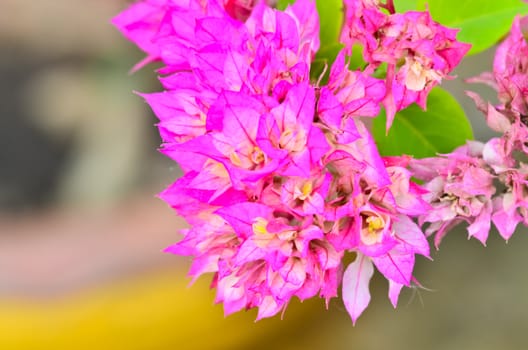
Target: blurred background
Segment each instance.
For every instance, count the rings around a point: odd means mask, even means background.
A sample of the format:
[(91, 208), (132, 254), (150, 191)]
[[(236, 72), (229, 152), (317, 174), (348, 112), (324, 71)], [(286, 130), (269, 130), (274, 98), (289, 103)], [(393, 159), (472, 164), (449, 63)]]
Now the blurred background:
[[(221, 306), (213, 305), (214, 293), (209, 290), (210, 277), (205, 277), (191, 287), (186, 273), (190, 259), (161, 253), (162, 249), (179, 239), (178, 230), (186, 224), (154, 196), (178, 176), (178, 167), (155, 151), (160, 143), (154, 125), (156, 121), (145, 103), (132, 92), (160, 90), (152, 65), (131, 76), (128, 71), (143, 55), (108, 24), (110, 19), (127, 5), (125, 0), (54, 0), (50, 1), (0, 0), (0, 349), (270, 349), (420, 349), (524, 349), (528, 324), (528, 279), (524, 267), (528, 265), (528, 238), (524, 232), (517, 233), (507, 245), (493, 231), (486, 250), (475, 240), (468, 241), (463, 231), (452, 233), (432, 255), (434, 262), (419, 259), (415, 275), (431, 291), (410, 289), (403, 292), (396, 312), (386, 298), (387, 284), (377, 275), (371, 285), (374, 300), (354, 328), (340, 300), (334, 300), (326, 311), (323, 300), (291, 303), (282, 320), (278, 317), (254, 323), (255, 310), (224, 318)], [(491, 136), (463, 90), (469, 88), (456, 80), (445, 83), (472, 116), (477, 139), (485, 140)], [(491, 69), (491, 52), (468, 59), (458, 73), (461, 78)], [(492, 98), (493, 93), (487, 90), (483, 94)]]

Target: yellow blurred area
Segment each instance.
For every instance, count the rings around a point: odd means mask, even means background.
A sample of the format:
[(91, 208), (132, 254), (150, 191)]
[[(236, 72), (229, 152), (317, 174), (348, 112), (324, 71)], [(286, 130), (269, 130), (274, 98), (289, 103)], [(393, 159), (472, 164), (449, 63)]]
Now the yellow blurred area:
[[(56, 300), (0, 300), (0, 349), (91, 349), (242, 349), (252, 344), (251, 349), (273, 343), (279, 336), (282, 325), (310, 321), (309, 317), (313, 310), (309, 305), (300, 305), (296, 301), (286, 312), (287, 322), (276, 318), (255, 323), (256, 311), (240, 313), (224, 318), (220, 305), (213, 306), (214, 292), (209, 289), (207, 278), (203, 278), (191, 287), (187, 286), (189, 279), (184, 277), (184, 273), (163, 271), (83, 291), (79, 294)], [(282, 349), (292, 346), (287, 337), (280, 341)], [(324, 302), (318, 300), (321, 310)]]

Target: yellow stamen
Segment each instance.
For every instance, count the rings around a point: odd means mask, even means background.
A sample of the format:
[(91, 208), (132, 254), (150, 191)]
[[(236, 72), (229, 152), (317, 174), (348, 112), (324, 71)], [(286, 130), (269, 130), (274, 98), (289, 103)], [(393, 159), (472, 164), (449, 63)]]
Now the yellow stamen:
[(215, 161), (211, 159), (208, 159), (205, 164), (205, 166), (209, 171), (211, 173), (221, 178), (226, 178), (229, 176), (227, 171), (222, 163)]
[(364, 224), (360, 232), (361, 236), (361, 240), (364, 244), (369, 245), (377, 244), (381, 242), (383, 238), (383, 230), (385, 227), (385, 223), (384, 218), (373, 213), (371, 213), (375, 215), (367, 215), (365, 218)]
[(231, 162), (236, 166), (240, 167), (242, 163), (240, 158), (236, 151), (232, 152), (229, 157)]
[(253, 163), (257, 165), (260, 164), (265, 161), (265, 156), (262, 150), (257, 146), (256, 145), (253, 149), (251, 156), (251, 159)]
[(366, 221), (368, 225), (368, 229), (369, 233), (372, 233), (380, 230), (384, 228), (384, 223), (383, 221), (380, 217), (370, 216), (366, 219)]
[(290, 129), (287, 129), (282, 132), (278, 144), (278, 148), (285, 149), (291, 152), (299, 152), (304, 149), (306, 142), (306, 136), (304, 130), (298, 130), (294, 131)]
[(261, 217), (257, 217), (254, 221), (252, 225), (252, 229), (255, 235), (254, 242), (258, 247), (263, 248), (267, 246), (272, 239), (273, 239), (274, 235), (268, 232), (267, 229), (268, 221)]
[(279, 140), (279, 147), (282, 149), (286, 148), (286, 147), (291, 140), (292, 138), (292, 131), (290, 130), (286, 130), (282, 132), (282, 133)]
[(261, 217), (257, 217), (254, 221), (252, 225), (252, 229), (255, 234), (258, 235), (265, 235), (269, 234), (266, 227), (267, 227), (268, 221), (265, 219)]
[(304, 200), (312, 193), (313, 187), (312, 182), (308, 181), (309, 182), (305, 182), (302, 187), (301, 190), (302, 195), (300, 197), (299, 195), (299, 199)]

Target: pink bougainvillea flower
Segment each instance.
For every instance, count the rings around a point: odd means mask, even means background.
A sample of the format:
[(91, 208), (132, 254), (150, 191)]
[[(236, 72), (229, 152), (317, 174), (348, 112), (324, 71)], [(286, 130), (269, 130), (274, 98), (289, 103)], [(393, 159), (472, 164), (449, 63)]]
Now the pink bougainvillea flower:
[[(409, 157), (382, 158), (369, 130), (361, 118), (377, 116), (383, 104), (391, 115), (413, 102), (425, 103), (425, 97), (432, 87), (445, 78), (467, 50), (467, 46), (456, 41), (455, 32), (433, 22), (428, 13), (395, 14), (392, 2), (346, 0), (346, 22), (342, 37), (346, 47), (331, 65), (328, 83), (321, 86), (309, 80), (311, 64), (319, 47), (319, 23), (314, 0), (298, 0), (284, 11), (277, 11), (265, 1), (219, 0), (175, 0), (155, 1), (143, 0), (113, 20), (119, 29), (148, 54), (149, 60), (161, 60), (160, 80), (165, 91), (142, 95), (160, 120), (158, 126), (163, 142), (161, 151), (180, 165), (184, 175), (159, 195), (191, 226), (182, 232), (185, 238), (165, 251), (194, 257), (189, 274), (195, 279), (205, 273), (214, 273), (212, 286), (216, 288), (216, 302), (223, 303), (226, 315), (243, 309), (258, 308), (257, 319), (273, 316), (285, 309), (292, 298), (307, 299), (318, 295), (328, 303), (341, 289), (344, 303), (354, 323), (370, 302), (369, 282), (376, 269), (388, 281), (390, 302), (396, 307), (401, 288), (412, 283), (416, 255), (429, 256), (429, 247), (424, 234), (414, 220), (437, 210), (428, 191), (411, 181), (413, 168), (427, 181), (439, 176), (448, 184), (449, 178), (437, 168), (425, 170), (428, 161), (414, 164)], [(489, 181), (458, 154), (452, 169), (468, 173), (469, 196), (481, 199), (477, 181)], [(363, 45), (368, 66), (362, 70), (349, 70), (347, 56), (355, 43)], [(452, 183), (441, 188), (464, 198), (466, 189)], [(497, 202), (496, 220), (501, 223), (500, 207), (510, 216), (510, 207)], [(346, 267), (342, 261), (348, 254), (356, 259)], [(388, 68), (385, 78), (378, 71), (384, 62)], [(508, 119), (508, 129), (517, 130), (512, 121)], [(490, 147), (489, 157), (499, 158)], [(516, 199), (516, 208), (520, 208), (521, 199)]]
[(499, 46), (496, 52), (494, 61), (493, 72), (498, 88), (498, 97), (504, 106), (515, 111), (524, 116), (528, 115), (528, 44), (526, 37), (528, 30), (528, 17), (523, 17), (517, 16), (514, 21), (509, 36)]
[(492, 200), (495, 190), (493, 183), (494, 176), (491, 169), (486, 164), (482, 156), (484, 145), (477, 142), (468, 142), (468, 144), (457, 149), (453, 153), (434, 158), (414, 160), (410, 162), (411, 169), (416, 177), (427, 182), (423, 185), (428, 192), (423, 197), (433, 208), (419, 218), (421, 223), (427, 222), (431, 224), (426, 231), (427, 235), (435, 234), (435, 245), (438, 247), (442, 239), (452, 227), (464, 221), (469, 224), (468, 231), (469, 237), (475, 237), (485, 245), (489, 231), (493, 205)]
[(528, 225), (528, 201), (526, 195), (528, 187), (528, 166), (522, 162), (516, 169), (511, 169), (500, 174), (500, 179), (506, 188), (501, 194), (494, 199), (494, 210), (492, 220), (500, 234), (507, 241), (514, 232), (517, 226), (521, 221), (524, 225)]
[(349, 234), (355, 248), (349, 249), (357, 252), (356, 260), (347, 267), (343, 280), (343, 299), (354, 323), (368, 304), (370, 299), (368, 283), (372, 275), (372, 263), (389, 282), (389, 297), (394, 306), (396, 306), (400, 289), (404, 285), (410, 286), (416, 253), (429, 257), (429, 246), (420, 228), (408, 217), (404, 215), (395, 215), (384, 209), (367, 204), (358, 209), (359, 214), (355, 218), (355, 223), (350, 226), (355, 232)]
[[(255, 203), (241, 203), (220, 209), (217, 213), (230, 223), (237, 235), (244, 240), (229, 263), (221, 266), (218, 275), (218, 283), (219, 295), (225, 295), (234, 284), (224, 287), (222, 281), (226, 279), (230, 281), (243, 282), (238, 288), (244, 288), (243, 297), (252, 301), (244, 303), (241, 307), (259, 306), (259, 318), (268, 317), (280, 311), (294, 295), (303, 299), (311, 297), (324, 290), (336, 289), (337, 285), (330, 289), (327, 284), (328, 278), (335, 274), (340, 265), (341, 254), (337, 253), (324, 239), (324, 234), (321, 229), (308, 221), (292, 226), (291, 221), (286, 215), (279, 215), (270, 207)], [(256, 266), (265, 273), (255, 275), (255, 279), (240, 274), (241, 269), (250, 268)], [(270, 302), (274, 307), (268, 310)], [(330, 293), (329, 298), (336, 293)], [(262, 300), (268, 300), (262, 305)]]
[(298, 214), (306, 215), (315, 214), (324, 215), (325, 211), (325, 199), (328, 195), (328, 192), (331, 179), (330, 173), (315, 169), (312, 171), (319, 172), (318, 174), (312, 173), (308, 179), (301, 177), (289, 177), (280, 189), (280, 196), (282, 203)]
[[(461, 43), (456, 40), (456, 30), (445, 27), (433, 21), (429, 12), (418, 12), (394, 13), (393, 3), (383, 5), (376, 1), (348, 0), (344, 2), (346, 7), (345, 24), (340, 38), (350, 53), (354, 45), (362, 45), (364, 58), (369, 65), (365, 70), (371, 72), (379, 68), (382, 63), (387, 63), (386, 78), (386, 95), (383, 103), (387, 111), (387, 130), (391, 126), (395, 113), (400, 110), (415, 102), (425, 109), (427, 96), (431, 89), (448, 76), (469, 49), (470, 45)], [(387, 14), (380, 10), (382, 6), (389, 9), (391, 13)]]
[(328, 126), (334, 127), (336, 132), (343, 127), (343, 122), (353, 117), (365, 116), (370, 117), (374, 117), (378, 115), (380, 110), (380, 103), (385, 96), (386, 90), (382, 80), (371, 77), (364, 73), (359, 71), (351, 71), (346, 67), (345, 60), (345, 52), (343, 49), (338, 55), (330, 70), (329, 80), (327, 86), (323, 87), (319, 101), (320, 105), (333, 105), (334, 100), (339, 103), (342, 107), (338, 114), (329, 115), (329, 118), (325, 118)]
[(208, 90), (201, 89), (199, 85), (198, 85), (157, 93), (141, 94), (159, 119), (158, 128), (163, 142), (170, 143), (180, 143), (190, 140), (206, 133), (206, 116), (210, 105), (217, 99), (217, 94)]
[(370, 271), (373, 264), (389, 282), (391, 302), (395, 305), (402, 285), (410, 286), (416, 254), (429, 256), (429, 246), (420, 228), (407, 215), (423, 215), (430, 206), (419, 198), (423, 192), (418, 186), (410, 183), (410, 173), (395, 163), (388, 162), (388, 167), (374, 148), (368, 148), (373, 142), (363, 125), (358, 122), (360, 138), (348, 144), (336, 144), (340, 149), (330, 154), (326, 161), (334, 176), (329, 192), (331, 196), (327, 202), (326, 224), (330, 227), (326, 237), (339, 251), (355, 252), (357, 256), (355, 262), (347, 268), (343, 280), (343, 298), (354, 323), (369, 302), (368, 282), (372, 274)]
[(368, 305), (371, 298), (369, 290), (369, 282), (373, 275), (374, 271), (373, 265), (369, 258), (362, 255), (358, 254), (355, 261), (348, 266), (343, 276), (343, 298), (345, 306), (352, 319), (354, 324)]
[(488, 126), (492, 129), (503, 134), (499, 140), (494, 141), (493, 146), (488, 147), (488, 151), (493, 154), (493, 162), (497, 162), (497, 158), (504, 158), (503, 163), (511, 165), (513, 161), (511, 155), (514, 150), (520, 150), (524, 153), (528, 153), (528, 148), (525, 141), (528, 136), (528, 54), (528, 43), (525, 36), (528, 31), (528, 17), (521, 17), (517, 16), (514, 20), (510, 33), (502, 43), (498, 46), (494, 60), (493, 73), (485, 73), (478, 77), (468, 79), (469, 82), (484, 83), (497, 90), (500, 105), (494, 106), (485, 102), (476, 94), (472, 92), (467, 92), (468, 96), (474, 100), (478, 108), (485, 114)]
[(500, 235), (507, 241), (513, 234), (517, 226), (523, 219), (518, 212), (518, 204), (513, 193), (509, 192), (494, 198), (494, 212), (492, 216), (492, 219)]
[(314, 89), (306, 84), (299, 84), (290, 88), (283, 102), (261, 118), (258, 127), (257, 142), (266, 154), (278, 160), (285, 167), (278, 170), (277, 174), (284, 175), (309, 177), (311, 164), (317, 164), (321, 158), (329, 149), (326, 139), (322, 131), (313, 124), (315, 105), (315, 96)]
[(493, 207), (491, 218), (503, 238), (508, 240), (519, 223), (527, 224), (526, 186), (527, 170), (522, 158), (528, 153), (528, 146), (526, 142), (528, 135), (527, 116), (528, 110), (528, 62), (526, 58), (528, 53), (528, 44), (526, 38), (528, 22), (528, 17), (516, 17), (510, 33), (497, 49), (492, 74), (488, 73), (475, 78), (470, 79), (470, 82), (479, 82), (488, 84), (497, 90), (500, 105), (495, 106), (485, 102), (477, 95), (471, 92), (466, 93), (475, 101), (477, 106), (486, 116), (487, 124), (501, 135), (492, 139), (486, 143), (483, 152), (483, 159), (494, 171), (498, 180), (505, 188), (502, 192), (493, 198)]

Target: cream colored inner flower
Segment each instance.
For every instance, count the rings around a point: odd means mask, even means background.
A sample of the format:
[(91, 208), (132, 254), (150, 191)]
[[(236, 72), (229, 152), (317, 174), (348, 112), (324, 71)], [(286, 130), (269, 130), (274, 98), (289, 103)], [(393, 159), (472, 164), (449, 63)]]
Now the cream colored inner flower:
[(386, 224), (384, 219), (379, 215), (375, 213), (369, 212), (365, 218), (364, 216), (364, 220), (360, 234), (362, 242), (366, 245), (372, 245), (381, 242), (383, 237), (383, 231)]
[(258, 247), (263, 248), (270, 242), (273, 237), (273, 235), (268, 232), (267, 228), (268, 222), (265, 218), (258, 217), (253, 221), (252, 228), (253, 232), (257, 237), (253, 240)]
[(258, 165), (264, 162), (265, 160), (265, 156), (263, 152), (258, 146), (254, 146), (254, 147), (251, 154), (251, 158), (252, 162), (256, 165)]
[(286, 129), (281, 133), (279, 141), (279, 148), (287, 150), (291, 152), (298, 152), (302, 151), (305, 147), (306, 141), (305, 133), (300, 130), (295, 132), (290, 129)]
[(405, 80), (405, 84), (408, 89), (415, 91), (422, 91), (425, 87), (428, 82), (433, 81), (440, 81), (441, 77), (434, 69), (430, 69), (423, 66), (419, 61), (411, 59), (407, 61), (408, 69), (406, 73)]
[(238, 150), (233, 150), (229, 155), (230, 160), (235, 166), (247, 169), (251, 169), (264, 163), (266, 159), (266, 156), (262, 150), (257, 146), (253, 146), (242, 150), (242, 152)]
[(302, 184), (302, 186), (296, 186), (295, 189), (294, 195), (294, 199), (298, 199), (303, 201), (307, 199), (312, 193), (313, 189), (313, 185), (311, 181), (307, 181)]

